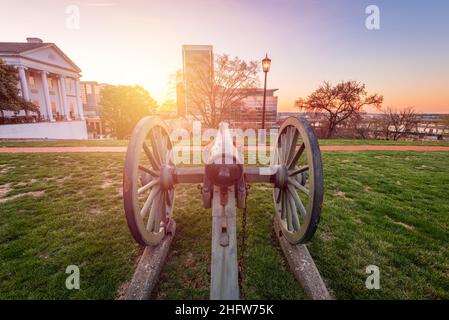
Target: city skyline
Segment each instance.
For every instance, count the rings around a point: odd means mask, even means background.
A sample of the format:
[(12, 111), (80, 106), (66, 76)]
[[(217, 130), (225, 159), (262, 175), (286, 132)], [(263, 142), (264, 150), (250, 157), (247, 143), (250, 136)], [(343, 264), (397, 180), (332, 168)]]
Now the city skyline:
[[(361, 1), (357, 3), (346, 1), (333, 2), (327, 1), (259, 1), (257, 5), (249, 1), (194, 1), (187, 3), (176, 1), (165, 3), (161, 1), (116, 1), (110, 2), (74, 1), (45, 1), (27, 2), (6, 0), (3, 5), (9, 7), (9, 15), (0, 21), (0, 28), (9, 32), (1, 35), (1, 41), (24, 42), (26, 37), (34, 36), (56, 44), (74, 60), (83, 71), (83, 79), (114, 84), (143, 85), (160, 104), (167, 98), (169, 76), (182, 68), (182, 44), (214, 45), (214, 53), (226, 53), (248, 60), (261, 60), (267, 52), (273, 62), (268, 78), (268, 88), (279, 88), (279, 111), (294, 111), (293, 103), (296, 98), (307, 96), (324, 81), (356, 80), (365, 83), (368, 91), (383, 94), (385, 98), (384, 106), (400, 107), (413, 107), (419, 112), (431, 112), (449, 113), (449, 20), (445, 17), (449, 10), (449, 2), (433, 1), (430, 5), (424, 1)], [(376, 4), (380, 10), (380, 30), (368, 30), (365, 26), (366, 6)], [(70, 20), (74, 13), (73, 6), (79, 10), (78, 26)], [(44, 17), (42, 24), (35, 22)]]

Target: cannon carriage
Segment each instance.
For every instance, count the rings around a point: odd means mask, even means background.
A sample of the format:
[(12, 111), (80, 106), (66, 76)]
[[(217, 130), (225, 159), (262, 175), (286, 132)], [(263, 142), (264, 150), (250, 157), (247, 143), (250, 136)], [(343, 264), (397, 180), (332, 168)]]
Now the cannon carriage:
[(319, 147), (313, 129), (305, 119), (289, 117), (280, 127), (272, 155), (270, 167), (250, 166), (244, 164), (242, 147), (236, 144), (226, 123), (221, 123), (213, 143), (207, 146), (205, 152), (205, 165), (200, 167), (177, 167), (174, 160), (174, 149), (167, 127), (163, 121), (157, 118), (145, 117), (136, 125), (127, 149), (123, 179), (123, 196), (126, 219), (132, 235), (139, 244), (146, 246), (157, 246), (165, 237), (173, 232), (174, 226), (173, 214), (176, 185), (184, 183), (201, 184), (201, 192), (204, 208), (212, 208), (211, 299), (239, 299), (236, 222), (237, 208), (246, 208), (247, 185), (255, 183), (270, 183), (273, 188), (274, 215), (281, 231), (281, 236), (293, 245), (306, 243), (312, 238), (319, 223), (323, 196), (323, 172)]

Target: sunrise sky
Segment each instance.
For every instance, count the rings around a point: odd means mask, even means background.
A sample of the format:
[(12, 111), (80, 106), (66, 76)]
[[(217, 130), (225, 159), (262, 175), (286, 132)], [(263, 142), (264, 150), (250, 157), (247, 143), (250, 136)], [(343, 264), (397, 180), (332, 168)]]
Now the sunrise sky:
[[(212, 44), (216, 53), (227, 53), (249, 60), (262, 60), (266, 52), (273, 61), (268, 86), (279, 89), (279, 111), (292, 111), (294, 98), (307, 96), (323, 81), (357, 80), (365, 82), (369, 91), (384, 94), (385, 106), (402, 107), (411, 106), (422, 112), (449, 112), (449, 1), (443, 0), (424, 1), (410, 0), (381, 1), (327, 0), (267, 1), (257, 0), (212, 0), (180, 1), (87, 0), (83, 1), (39, 0), (0, 0), (2, 15), (0, 22), (0, 41), (20, 42), (31, 36), (42, 38), (46, 42), (54, 42), (82, 69), (83, 79), (114, 84), (141, 84), (160, 104), (167, 97), (168, 77), (181, 67), (181, 45), (186, 44)], [(370, 31), (365, 26), (365, 9), (370, 3), (380, 7), (380, 30)], [(80, 12), (80, 29), (69, 29), (66, 25), (68, 5), (78, 5)]]

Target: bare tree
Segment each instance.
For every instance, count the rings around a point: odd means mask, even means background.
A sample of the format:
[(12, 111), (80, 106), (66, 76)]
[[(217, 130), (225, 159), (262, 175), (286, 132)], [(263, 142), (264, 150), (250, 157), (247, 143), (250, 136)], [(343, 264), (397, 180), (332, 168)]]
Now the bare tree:
[(199, 60), (192, 68), (194, 76), (190, 76), (186, 81), (186, 100), (189, 113), (209, 127), (217, 127), (217, 125), (241, 106), (243, 99), (253, 94), (259, 83), (258, 76), (258, 64), (256, 61), (246, 62), (237, 57), (231, 58), (225, 54), (216, 56), (213, 73), (211, 74), (209, 68), (204, 67), (206, 62)]
[(449, 136), (449, 115), (447, 114), (441, 116), (441, 122), (440, 124), (442, 128), (442, 136)]
[(395, 141), (400, 139), (409, 134), (417, 131), (418, 122), (418, 118), (413, 108), (404, 108), (399, 110), (389, 107), (384, 110), (383, 115), (383, 127), (385, 135), (386, 140), (390, 140), (390, 136)]
[(306, 99), (299, 99), (295, 104), (299, 109), (309, 112), (321, 113), (327, 119), (327, 137), (330, 138), (335, 132), (338, 126), (355, 114), (361, 112), (365, 106), (372, 106), (379, 109), (383, 101), (383, 96), (376, 94), (369, 95), (365, 89), (365, 85), (356, 81), (343, 81), (334, 86), (328, 82), (324, 82), (321, 86)]
[(367, 117), (366, 112), (355, 112), (347, 121), (348, 128), (352, 131), (356, 138), (365, 139), (369, 139), (372, 135), (376, 125), (374, 120)]

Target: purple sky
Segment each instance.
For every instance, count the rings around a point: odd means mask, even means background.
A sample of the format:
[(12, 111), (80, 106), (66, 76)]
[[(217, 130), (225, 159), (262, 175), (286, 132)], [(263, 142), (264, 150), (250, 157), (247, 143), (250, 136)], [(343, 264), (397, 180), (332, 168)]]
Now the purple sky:
[[(307, 96), (323, 81), (358, 80), (364, 82), (370, 92), (378, 92), (385, 96), (385, 106), (402, 107), (411, 106), (422, 112), (449, 112), (449, 1), (385, 0), (358, 1), (344, 0), (262, 1), (238, 0), (158, 1), (93, 0), (89, 1), (1, 0), (0, 41), (23, 41), (29, 36), (39, 37), (48, 42), (54, 42), (70, 56), (83, 70), (83, 79), (116, 84), (141, 84), (161, 103), (167, 96), (168, 77), (181, 67), (181, 44), (213, 44), (215, 53), (227, 53), (251, 60), (264, 58), (266, 51), (273, 61), (268, 86), (278, 88), (280, 110), (293, 110), (294, 98)], [(371, 3), (380, 8), (380, 30), (372, 31), (365, 28), (365, 9)], [(68, 28), (66, 8), (70, 5), (77, 5), (80, 11), (79, 29)]]

